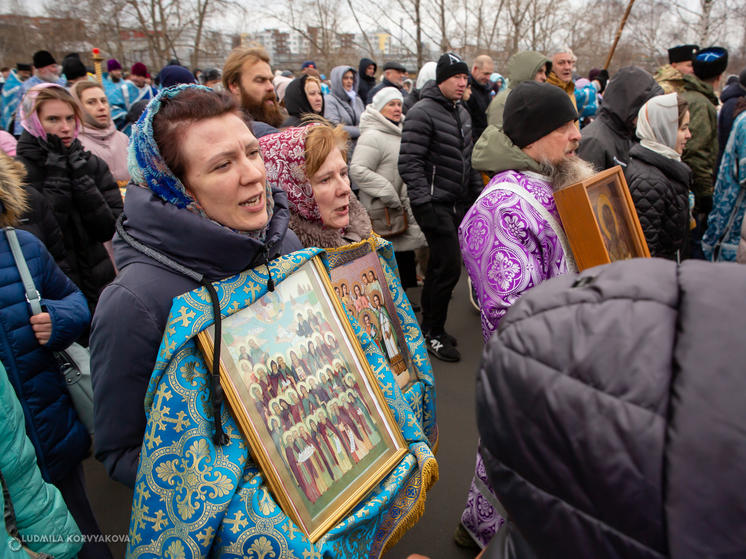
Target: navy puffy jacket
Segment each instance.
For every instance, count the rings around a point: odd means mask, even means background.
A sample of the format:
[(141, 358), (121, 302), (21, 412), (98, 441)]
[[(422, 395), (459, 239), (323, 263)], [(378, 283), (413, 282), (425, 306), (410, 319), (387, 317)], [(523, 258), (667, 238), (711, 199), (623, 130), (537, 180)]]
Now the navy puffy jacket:
[(90, 316), (85, 297), (58, 267), (42, 243), (30, 233), (17, 230), (17, 235), (35, 285), (42, 295), (41, 303), (52, 319), (52, 334), (46, 346), (39, 345), (29, 322), (31, 311), (25, 297), (25, 291), (5, 234), (0, 231), (0, 357), (23, 408), (27, 433), (35, 448), (40, 469), (45, 480), (55, 483), (68, 475), (86, 456), (90, 443), (89, 435), (77, 416), (52, 351), (64, 349), (79, 336), (89, 324)]

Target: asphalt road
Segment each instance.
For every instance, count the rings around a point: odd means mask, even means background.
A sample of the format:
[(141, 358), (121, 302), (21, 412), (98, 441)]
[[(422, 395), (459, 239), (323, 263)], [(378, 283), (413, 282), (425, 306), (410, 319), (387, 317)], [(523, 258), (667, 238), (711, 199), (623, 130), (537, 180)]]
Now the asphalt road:
[[(476, 551), (459, 548), (453, 541), (453, 535), (460, 518), (473, 472), (477, 440), (474, 393), (476, 374), (482, 348), (479, 316), (469, 303), (464, 271), (451, 301), (446, 330), (457, 338), (462, 358), (459, 363), (445, 363), (432, 358), (436, 379), (439, 446), (437, 457), (440, 475), (439, 480), (429, 492), (424, 514), (417, 524), (384, 556), (388, 559), (404, 559), (414, 552), (436, 559), (471, 559), (476, 555)], [(123, 539), (128, 531), (132, 491), (118, 483), (109, 480), (101, 464), (90, 458), (84, 464), (89, 497), (103, 533), (112, 536), (112, 540)], [(110, 546), (116, 559), (124, 558), (126, 544), (113, 540)]]

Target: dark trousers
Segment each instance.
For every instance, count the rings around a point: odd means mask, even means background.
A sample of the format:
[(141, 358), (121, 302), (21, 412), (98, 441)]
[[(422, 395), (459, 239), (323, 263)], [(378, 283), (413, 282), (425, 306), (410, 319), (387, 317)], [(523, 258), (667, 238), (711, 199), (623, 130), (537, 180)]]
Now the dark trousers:
[(417, 286), (415, 255), (413, 250), (408, 251), (396, 251), (395, 254), (401, 282), (404, 289), (412, 288)]
[(112, 554), (107, 544), (102, 541), (98, 542), (91, 540), (103, 536), (95, 518), (86, 494), (83, 470), (82, 464), (79, 464), (73, 471), (64, 478), (55, 483), (61, 494), (84, 539), (84, 544), (78, 555), (78, 559), (112, 559)]
[(458, 282), (461, 271), (461, 256), (457, 232), (457, 216), (453, 204), (433, 203), (413, 207), (413, 213), (425, 236), (429, 246), (430, 252), (421, 301), (423, 319), (422, 324), (423, 333), (437, 336), (443, 333), (447, 317), (448, 307), (452, 292)]

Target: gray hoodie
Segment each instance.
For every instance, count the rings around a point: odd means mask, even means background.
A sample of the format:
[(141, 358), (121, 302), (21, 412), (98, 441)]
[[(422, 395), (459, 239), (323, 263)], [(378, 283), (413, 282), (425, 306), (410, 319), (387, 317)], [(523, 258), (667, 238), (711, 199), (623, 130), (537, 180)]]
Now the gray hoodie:
[(364, 103), (356, 93), (354, 99), (351, 99), (342, 84), (342, 77), (348, 71), (352, 71), (354, 77), (353, 92), (358, 92), (359, 78), (357, 71), (350, 66), (342, 65), (333, 68), (330, 75), (331, 87), (331, 93), (324, 96), (325, 107), (323, 116), (335, 124), (342, 124), (350, 136), (351, 140), (355, 141), (360, 136), (359, 125), (360, 117), (365, 108)]

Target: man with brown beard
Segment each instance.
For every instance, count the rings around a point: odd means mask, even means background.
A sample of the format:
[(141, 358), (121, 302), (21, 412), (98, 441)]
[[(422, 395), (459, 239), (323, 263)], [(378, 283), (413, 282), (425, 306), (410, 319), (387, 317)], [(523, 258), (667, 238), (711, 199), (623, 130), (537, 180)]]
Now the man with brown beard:
[[(488, 340), (512, 304), (527, 290), (545, 280), (574, 270), (574, 264), (554, 201), (553, 192), (592, 175), (592, 167), (574, 155), (581, 137), (576, 122), (578, 115), (568, 96), (560, 89), (547, 83), (527, 81), (515, 87), (506, 99), (498, 170), (475, 203), (468, 211), (459, 228), (459, 240), (464, 262), (480, 303), (483, 340)], [(498, 500), (491, 490), (478, 453), (477, 466), (456, 538), (458, 545), (485, 547), (504, 521), (492, 504)]]
[(245, 114), (253, 120), (251, 127), (254, 134), (257, 138), (277, 132), (285, 117), (282, 113), (274, 90), (273, 81), (274, 76), (271, 69), (269, 56), (263, 48), (252, 48), (238, 47), (230, 53), (224, 65), (222, 79), (223, 87), (235, 97)]

